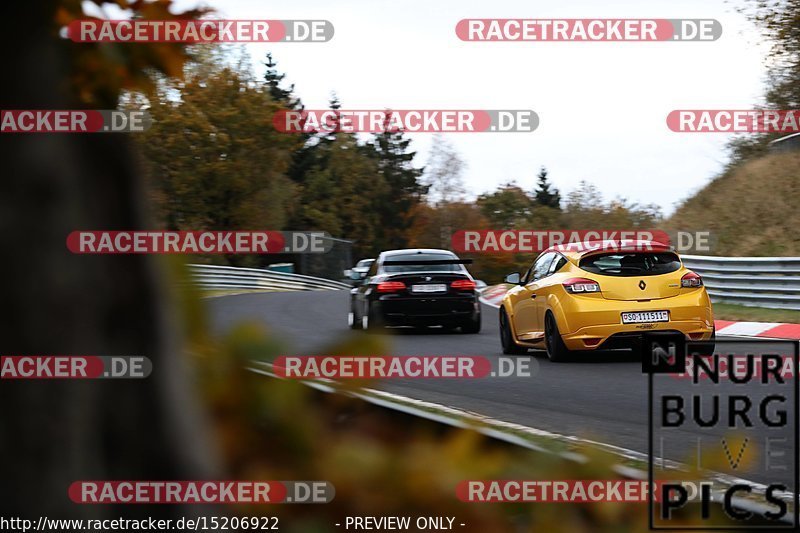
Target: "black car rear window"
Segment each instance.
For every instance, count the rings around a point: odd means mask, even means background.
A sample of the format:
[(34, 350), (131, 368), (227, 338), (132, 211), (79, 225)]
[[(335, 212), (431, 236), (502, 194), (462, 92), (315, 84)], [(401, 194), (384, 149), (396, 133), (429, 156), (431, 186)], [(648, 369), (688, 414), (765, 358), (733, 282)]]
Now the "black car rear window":
[(616, 252), (591, 255), (580, 260), (579, 267), (584, 270), (591, 273), (613, 276), (643, 276), (664, 274), (676, 271), (680, 268), (681, 264), (677, 255), (669, 252), (636, 252), (624, 253)]
[[(461, 264), (443, 265), (430, 265), (421, 264), (417, 265), (384, 265), (383, 270), (388, 273), (411, 272), (462, 272), (463, 268)], [(384, 261), (416, 261), (457, 260), (457, 256), (449, 254), (419, 253), (412, 254), (392, 255), (386, 257)]]

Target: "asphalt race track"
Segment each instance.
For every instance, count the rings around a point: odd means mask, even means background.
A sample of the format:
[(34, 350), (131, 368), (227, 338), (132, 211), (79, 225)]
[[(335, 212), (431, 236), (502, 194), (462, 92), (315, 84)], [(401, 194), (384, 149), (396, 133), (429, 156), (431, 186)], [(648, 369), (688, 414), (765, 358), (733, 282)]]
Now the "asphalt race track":
[[(646, 453), (648, 444), (648, 412), (647, 375), (643, 374), (639, 357), (625, 351), (593, 353), (574, 362), (558, 364), (550, 363), (543, 352), (532, 351), (529, 355), (512, 357), (531, 357), (534, 376), (473, 379), (422, 379), (384, 380), (375, 387), (395, 394), (454, 407), (494, 418), (556, 433), (589, 439)], [(240, 321), (262, 323), (284, 341), (289, 355), (324, 355), (324, 348), (354, 333), (346, 325), (349, 293), (344, 290), (244, 294), (206, 299), (214, 332), (222, 333)], [(477, 336), (431, 329), (425, 330), (397, 329), (373, 334), (385, 336), (391, 347), (390, 355), (481, 355), (493, 360), (502, 356), (499, 339), (497, 309), (483, 305), (483, 329)], [(783, 481), (791, 485), (793, 468), (789, 465), (793, 454), (795, 413), (790, 398), (787, 406), (789, 425), (778, 430), (759, 428), (749, 434), (750, 443), (763, 457), (767, 438), (776, 439), (769, 444), (775, 458), (772, 470), (767, 475), (763, 458), (753, 462), (748, 469), (735, 472), (742, 477), (757, 482)], [(707, 442), (734, 436), (735, 430), (688, 427), (671, 430), (663, 442), (664, 457), (679, 461), (696, 460), (697, 437)], [(775, 390), (773, 385), (750, 384), (746, 390), (753, 403), (752, 416), (758, 418), (759, 399)], [(673, 377), (655, 377), (660, 392), (674, 386), (685, 391), (691, 380), (678, 380)], [(758, 351), (760, 347), (748, 342), (740, 349)], [(740, 387), (735, 392), (744, 391), (741, 387), (726, 382), (722, 387)], [(713, 392), (703, 393), (704, 401), (720, 390)], [(740, 448), (731, 442), (734, 457)], [(659, 454), (660, 440), (656, 439), (656, 453)], [(728, 410), (722, 407), (724, 421)]]

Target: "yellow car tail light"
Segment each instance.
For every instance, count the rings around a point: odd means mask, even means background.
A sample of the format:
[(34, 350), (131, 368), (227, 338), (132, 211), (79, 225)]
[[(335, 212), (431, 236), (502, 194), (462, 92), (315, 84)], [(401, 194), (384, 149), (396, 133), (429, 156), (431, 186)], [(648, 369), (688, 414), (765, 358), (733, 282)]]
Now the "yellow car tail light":
[(561, 283), (567, 292), (572, 294), (593, 293), (600, 292), (600, 287), (597, 282), (586, 278), (570, 278)]
[(702, 278), (697, 273), (689, 271), (681, 277), (681, 287), (688, 288), (694, 288), (703, 286)]

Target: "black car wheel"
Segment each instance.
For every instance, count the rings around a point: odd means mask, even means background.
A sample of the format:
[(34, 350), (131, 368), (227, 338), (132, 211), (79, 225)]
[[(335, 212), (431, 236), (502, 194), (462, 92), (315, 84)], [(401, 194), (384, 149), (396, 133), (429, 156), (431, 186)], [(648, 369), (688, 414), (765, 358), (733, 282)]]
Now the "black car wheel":
[(564, 362), (568, 360), (571, 354), (570, 350), (565, 345), (559, 331), (554, 317), (549, 313), (545, 316), (545, 340), (548, 358), (552, 362)]
[(374, 330), (379, 329), (383, 327), (383, 322), (378, 314), (373, 310), (372, 306), (368, 306), (367, 310), (362, 317), (362, 328), (365, 330)]
[(351, 329), (356, 330), (362, 329), (362, 325), (361, 320), (358, 320), (357, 317), (353, 303), (351, 301), (351, 306), (350, 311), (348, 315), (348, 324)]
[(502, 349), (504, 354), (515, 355), (519, 355), (527, 353), (527, 349), (518, 345), (514, 339), (511, 330), (510, 322), (504, 309), (502, 307), (499, 314), (500, 326), (500, 333)]
[(467, 334), (476, 334), (480, 332), (481, 328), (481, 313), (477, 313), (467, 321), (461, 325), (461, 332)]

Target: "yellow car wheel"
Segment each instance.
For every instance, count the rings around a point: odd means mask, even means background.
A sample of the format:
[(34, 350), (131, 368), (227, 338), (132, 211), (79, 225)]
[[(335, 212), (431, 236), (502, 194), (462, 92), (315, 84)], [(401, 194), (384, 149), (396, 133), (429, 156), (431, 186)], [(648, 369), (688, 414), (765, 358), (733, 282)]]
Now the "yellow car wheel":
[(564, 343), (559, 331), (553, 315), (548, 312), (545, 318), (545, 339), (547, 355), (551, 362), (565, 362), (570, 358), (571, 352)]
[(499, 314), (501, 343), (504, 354), (513, 355), (521, 355), (527, 353), (527, 349), (518, 345), (514, 339), (511, 329), (510, 321), (506, 313), (504, 308), (501, 307)]

